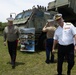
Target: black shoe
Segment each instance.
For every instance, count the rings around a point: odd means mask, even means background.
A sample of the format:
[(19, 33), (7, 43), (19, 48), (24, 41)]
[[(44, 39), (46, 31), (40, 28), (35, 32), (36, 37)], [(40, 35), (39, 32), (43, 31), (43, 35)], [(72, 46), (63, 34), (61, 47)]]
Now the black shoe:
[(71, 75), (69, 72), (67, 75)]
[(67, 71), (67, 75), (71, 75), (71, 71)]
[(71, 73), (67, 73), (67, 75), (71, 75)]
[(48, 60), (44, 61), (48, 64), (50, 63), (50, 60)]
[(59, 75), (64, 75), (62, 74), (56, 74)]
[(15, 62), (12, 62), (12, 69), (15, 69)]
[(56, 75), (63, 75), (61, 72)]
[(12, 65), (12, 69), (15, 69), (15, 65)]

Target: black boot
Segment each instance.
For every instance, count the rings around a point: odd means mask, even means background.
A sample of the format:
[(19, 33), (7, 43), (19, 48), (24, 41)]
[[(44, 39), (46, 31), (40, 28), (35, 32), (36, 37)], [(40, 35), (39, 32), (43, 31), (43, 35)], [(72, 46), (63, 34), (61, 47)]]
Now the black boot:
[(54, 55), (52, 55), (51, 58), (50, 62), (53, 63), (54, 61)]
[(44, 61), (48, 64), (50, 63), (50, 60), (48, 60)]
[(71, 75), (71, 71), (67, 71), (67, 75)]
[(15, 62), (12, 62), (12, 69), (15, 69)]

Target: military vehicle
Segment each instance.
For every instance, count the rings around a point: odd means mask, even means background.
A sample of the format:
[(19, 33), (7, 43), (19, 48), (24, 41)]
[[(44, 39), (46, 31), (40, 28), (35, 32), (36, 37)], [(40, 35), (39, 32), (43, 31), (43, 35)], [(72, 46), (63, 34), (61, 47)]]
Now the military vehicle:
[(26, 10), (25, 11), (23, 10), (24, 11), (18, 14), (17, 15), (15, 18), (14, 23), (13, 21), (14, 25), (17, 25), (18, 27), (31, 28), (35, 28), (35, 45), (40, 49), (44, 47), (45, 46), (45, 42), (46, 36), (45, 34), (47, 34), (42, 32), (42, 28), (43, 28), (47, 21), (47, 19), (49, 19), (53, 18), (54, 14), (55, 13), (51, 11), (51, 15), (50, 12), (47, 12), (46, 8), (42, 6), (37, 5), (37, 7), (34, 6), (32, 9)]
[(62, 13), (63, 17), (66, 22), (72, 22), (76, 27), (76, 0), (54, 0), (56, 1), (49, 2), (48, 5), (48, 11), (56, 11), (60, 13)]

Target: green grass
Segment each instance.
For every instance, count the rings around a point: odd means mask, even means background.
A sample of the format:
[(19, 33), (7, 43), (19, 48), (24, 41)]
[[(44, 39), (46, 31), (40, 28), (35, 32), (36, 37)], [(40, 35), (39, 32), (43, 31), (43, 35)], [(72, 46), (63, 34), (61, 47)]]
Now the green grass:
[[(3, 43), (3, 39), (1, 35), (0, 37), (0, 75), (53, 75), (57, 74), (57, 63), (50, 64), (46, 64), (45, 61), (45, 51), (39, 51), (41, 50), (34, 52), (36, 53), (23, 52), (19, 52), (21, 51), (17, 50), (17, 55), (16, 64), (16, 68), (14, 69), (13, 70), (10, 64), (9, 65), (10, 59), (7, 48), (7, 46), (4, 46)], [(67, 70), (67, 64), (68, 63), (64, 62), (63, 67), (63, 74), (67, 75), (66, 74)], [(76, 75), (76, 64), (75, 64), (72, 70), (72, 75)], [(57, 56), (55, 52), (55, 61), (57, 58)], [(75, 60), (76, 62), (76, 57)]]

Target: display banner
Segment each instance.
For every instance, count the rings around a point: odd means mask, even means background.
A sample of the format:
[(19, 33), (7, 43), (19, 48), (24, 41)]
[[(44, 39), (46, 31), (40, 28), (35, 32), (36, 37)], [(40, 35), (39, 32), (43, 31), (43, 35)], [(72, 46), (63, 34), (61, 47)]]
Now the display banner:
[(20, 41), (20, 51), (26, 51), (31, 52), (35, 52), (35, 28), (20, 28), (20, 33), (19, 37)]

